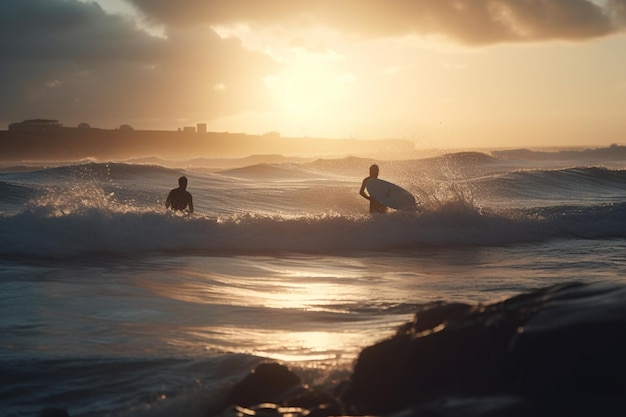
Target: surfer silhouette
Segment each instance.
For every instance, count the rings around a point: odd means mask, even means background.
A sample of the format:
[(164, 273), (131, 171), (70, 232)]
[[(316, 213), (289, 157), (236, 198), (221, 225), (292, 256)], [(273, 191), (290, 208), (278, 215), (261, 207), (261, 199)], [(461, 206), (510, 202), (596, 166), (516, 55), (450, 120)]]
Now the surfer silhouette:
[(179, 187), (171, 190), (169, 193), (165, 203), (166, 208), (170, 209), (177, 211), (183, 211), (187, 210), (189, 214), (193, 213), (193, 206), (192, 195), (186, 189), (188, 180), (184, 175), (178, 179)]
[(360, 190), (359, 194), (371, 202), (369, 207), (370, 213), (387, 213), (387, 207), (366, 193), (367, 181), (371, 178), (378, 178), (379, 170), (378, 165), (374, 164), (369, 167), (370, 174), (369, 177), (364, 178)]

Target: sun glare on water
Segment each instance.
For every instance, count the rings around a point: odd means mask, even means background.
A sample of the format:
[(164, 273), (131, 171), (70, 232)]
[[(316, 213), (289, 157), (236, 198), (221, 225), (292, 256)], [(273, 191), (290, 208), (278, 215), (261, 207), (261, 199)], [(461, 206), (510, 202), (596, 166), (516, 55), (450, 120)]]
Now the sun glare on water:
[[(165, 342), (169, 348), (190, 351), (202, 349), (250, 354), (286, 361), (324, 361), (351, 362), (356, 358), (359, 348), (380, 339), (381, 328), (388, 329), (390, 323), (356, 312), (363, 301), (371, 296), (367, 288), (361, 288), (357, 283), (368, 274), (360, 261), (347, 263), (344, 259), (321, 258), (310, 264), (311, 258), (283, 260), (273, 264), (270, 259), (244, 258), (212, 258), (199, 262), (195, 267), (189, 265), (163, 272), (156, 281), (153, 273), (141, 281), (156, 295), (181, 302), (173, 312), (175, 331), (169, 331), (167, 322), (163, 331)], [(229, 315), (235, 313), (248, 319), (248, 325), (234, 325)], [(364, 333), (364, 327), (372, 325), (370, 331)], [(216, 309), (211, 306), (222, 306)]]

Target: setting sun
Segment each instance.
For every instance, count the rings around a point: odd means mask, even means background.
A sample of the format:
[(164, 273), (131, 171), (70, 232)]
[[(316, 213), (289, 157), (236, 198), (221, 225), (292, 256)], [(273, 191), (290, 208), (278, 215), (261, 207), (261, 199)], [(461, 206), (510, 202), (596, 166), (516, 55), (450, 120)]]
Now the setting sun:
[(335, 78), (324, 69), (311, 65), (302, 64), (294, 66), (288, 70), (266, 79), (266, 83), (271, 92), (280, 115), (285, 118), (292, 117), (320, 118), (331, 113), (341, 92), (341, 87)]
[(291, 75), (289, 75), (284, 86), (283, 104), (288, 112), (304, 114), (311, 114), (330, 104), (331, 102), (331, 80), (319, 71), (315, 70), (299, 71)]

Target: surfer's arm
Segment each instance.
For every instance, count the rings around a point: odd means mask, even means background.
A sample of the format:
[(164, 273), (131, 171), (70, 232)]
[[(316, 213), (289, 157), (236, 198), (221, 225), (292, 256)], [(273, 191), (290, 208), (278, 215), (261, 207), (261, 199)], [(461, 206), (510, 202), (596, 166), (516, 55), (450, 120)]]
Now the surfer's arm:
[(370, 196), (366, 194), (365, 190), (366, 188), (367, 180), (370, 178), (368, 177), (363, 180), (359, 193), (361, 196), (368, 200), (370, 200)]
[(194, 210), (192, 198), (190, 195), (189, 204), (189, 212), (190, 214), (193, 213)]
[(171, 205), (171, 192), (170, 192), (167, 197), (165, 203), (165, 205), (166, 209), (169, 209)]

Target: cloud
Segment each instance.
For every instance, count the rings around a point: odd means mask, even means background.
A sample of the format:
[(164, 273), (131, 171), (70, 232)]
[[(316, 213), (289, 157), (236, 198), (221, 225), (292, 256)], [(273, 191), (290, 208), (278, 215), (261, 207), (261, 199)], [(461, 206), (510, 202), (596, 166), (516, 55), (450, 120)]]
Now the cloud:
[(71, 1), (21, 0), (1, 2), (0, 7), (0, 50), (5, 60), (36, 61), (48, 60), (65, 61), (144, 61), (153, 59), (158, 47), (158, 42), (143, 32), (136, 30), (133, 22), (118, 16), (108, 16), (96, 3), (86, 4)]
[(608, 11), (611, 16), (619, 25), (626, 26), (626, 0), (608, 0)]
[[(70, 125), (88, 121), (92, 126), (113, 127), (126, 123), (152, 129), (151, 120), (173, 129), (180, 120), (202, 121), (244, 112), (265, 112), (275, 107), (267, 80), (285, 71), (287, 63), (297, 60), (333, 65), (346, 75), (342, 82), (355, 83), (357, 79), (348, 65), (348, 43), (353, 37), (384, 38), (411, 35), (446, 37), (467, 45), (486, 45), (505, 42), (539, 41), (556, 39), (583, 40), (607, 35), (623, 30), (626, 24), (626, 0), (266, 0), (129, 0), (141, 15), (141, 23), (129, 15), (112, 15), (95, 2), (79, 0), (0, 0), (0, 126), (28, 118), (54, 118)], [(276, 44), (245, 46), (237, 36), (219, 37), (213, 28), (245, 27), (253, 35), (269, 33)], [(158, 24), (161, 36), (156, 36), (144, 28), (146, 23)], [(332, 34), (332, 38), (316, 37), (316, 30)], [(390, 73), (397, 63), (384, 62)], [(343, 33), (345, 42), (332, 43)], [(363, 79), (362, 72), (357, 71), (359, 81)]]
[[(93, 126), (108, 122), (112, 127), (135, 120), (174, 120), (184, 117), (206, 120), (218, 114), (265, 108), (269, 105), (263, 95), (262, 75), (275, 72), (277, 64), (267, 56), (246, 50), (237, 39), (220, 39), (208, 26), (179, 27), (167, 28), (167, 37), (156, 37), (141, 29), (132, 18), (108, 14), (96, 3), (85, 3), (74, 0), (21, 0), (0, 2), (0, 118), (0, 124), (36, 117), (55, 118), (68, 123), (88, 122)], [(215, 85), (223, 85), (224, 89), (214, 89)]]
[(129, 0), (153, 21), (169, 25), (180, 26), (199, 23), (222, 24), (246, 23), (251, 24), (279, 24), (293, 26), (316, 24), (329, 26), (338, 30), (366, 37), (389, 36), (399, 36), (411, 34), (445, 36), (466, 44), (481, 45), (505, 42), (538, 41), (555, 39), (580, 40), (603, 36), (623, 30), (626, 23), (626, 0), (606, 0), (602, 2), (587, 0), (352, 0), (329, 0), (307, 1), (279, 0), (264, 1), (250, 0), (181, 0), (174, 2), (167, 0)]

